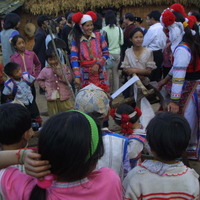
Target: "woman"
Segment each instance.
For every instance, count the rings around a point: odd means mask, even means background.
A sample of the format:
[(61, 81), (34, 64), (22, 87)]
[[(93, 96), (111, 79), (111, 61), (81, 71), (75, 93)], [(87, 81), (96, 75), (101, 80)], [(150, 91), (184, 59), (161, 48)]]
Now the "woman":
[(94, 33), (93, 30), (94, 27), (93, 22), (96, 21), (96, 13), (90, 11), (85, 14), (80, 13), (80, 12), (73, 14), (72, 19), (75, 23), (73, 30), (73, 37), (71, 51), (71, 64), (74, 72), (75, 78), (75, 83), (77, 88), (84, 87), (90, 83), (94, 84), (108, 92), (109, 90), (107, 83), (107, 76), (104, 65), (107, 58), (109, 54), (106, 41), (105, 40), (101, 33), (97, 32)]
[[(123, 33), (122, 29), (116, 26), (116, 17), (114, 11), (110, 10), (108, 10), (105, 14), (105, 19), (106, 27), (103, 28), (103, 30), (107, 33), (108, 45), (110, 56), (109, 60), (111, 59), (110, 63), (107, 66), (107, 70), (106, 68), (109, 77), (111, 89), (111, 93), (115, 92), (119, 87), (119, 78), (118, 67), (120, 60), (120, 46), (123, 45), (124, 38), (123, 37)], [(110, 76), (111, 74), (112, 72), (112, 76)]]
[[(199, 125), (200, 110), (199, 108), (200, 96), (200, 45), (197, 34), (195, 36), (195, 31), (191, 30), (195, 24), (195, 22), (191, 23), (191, 21), (186, 22), (185, 19), (181, 13), (172, 11), (168, 9), (163, 12), (161, 17), (161, 21), (163, 25), (169, 32), (169, 38), (172, 44), (171, 48), (173, 55), (173, 64), (172, 68), (167, 76), (163, 80), (159, 82), (159, 89), (164, 85), (170, 80), (172, 79), (172, 85), (170, 93), (170, 97), (171, 101), (168, 105), (168, 111), (175, 113), (179, 113), (183, 115), (188, 121), (190, 125), (192, 132), (190, 143), (187, 150), (188, 156), (190, 158), (199, 160), (200, 156), (199, 137), (200, 123)], [(176, 10), (177, 6), (172, 9)]]
[(19, 35), (19, 32), (15, 29), (17, 29), (20, 23), (20, 17), (15, 13), (10, 13), (5, 16), (4, 21), (3, 29), (1, 33), (1, 38), (0, 36), (2, 46), (3, 62), (4, 67), (10, 60), (10, 56), (15, 52), (14, 48), (11, 44), (11, 43), (12, 38), (16, 35)]
[(126, 74), (130, 76), (135, 74), (139, 76), (140, 79), (144, 86), (148, 86), (150, 81), (148, 77), (151, 73), (153, 69), (156, 69), (156, 66), (154, 61), (153, 60), (153, 54), (151, 50), (147, 48), (142, 46), (143, 41), (144, 37), (144, 33), (141, 28), (135, 28), (130, 32), (130, 36), (129, 37), (133, 45), (132, 47), (127, 49), (125, 53), (125, 57), (121, 67)]

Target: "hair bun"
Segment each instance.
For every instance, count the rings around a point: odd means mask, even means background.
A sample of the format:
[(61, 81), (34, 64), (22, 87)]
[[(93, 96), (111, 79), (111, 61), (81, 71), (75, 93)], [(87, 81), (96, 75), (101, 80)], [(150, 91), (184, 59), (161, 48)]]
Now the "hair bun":
[(83, 16), (83, 13), (79, 12), (78, 12), (72, 15), (72, 21), (76, 23), (80, 23), (81, 20)]
[(161, 16), (162, 16), (162, 23), (163, 23), (165, 27), (172, 25), (175, 21), (175, 17), (176, 18), (174, 14), (168, 9), (164, 11)]
[(89, 11), (85, 14), (92, 16), (91, 17), (94, 23), (97, 19), (97, 16), (95, 12), (91, 11)]

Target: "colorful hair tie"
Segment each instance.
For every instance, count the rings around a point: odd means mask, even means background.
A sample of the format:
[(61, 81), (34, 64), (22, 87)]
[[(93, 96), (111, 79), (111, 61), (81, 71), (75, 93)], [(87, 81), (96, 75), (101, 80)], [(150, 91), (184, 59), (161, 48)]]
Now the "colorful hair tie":
[(49, 174), (51, 175), (44, 176), (43, 180), (39, 180), (39, 178), (37, 184), (40, 188), (45, 189), (49, 188), (52, 184), (55, 179), (56, 176), (53, 174)]
[(98, 129), (96, 124), (94, 120), (88, 115), (82, 112), (77, 110), (73, 110), (73, 111), (78, 112), (85, 116), (88, 121), (90, 125), (91, 131), (91, 139), (92, 137), (91, 144), (91, 154), (89, 153), (86, 159), (87, 160), (94, 154), (97, 148), (99, 142), (99, 138)]

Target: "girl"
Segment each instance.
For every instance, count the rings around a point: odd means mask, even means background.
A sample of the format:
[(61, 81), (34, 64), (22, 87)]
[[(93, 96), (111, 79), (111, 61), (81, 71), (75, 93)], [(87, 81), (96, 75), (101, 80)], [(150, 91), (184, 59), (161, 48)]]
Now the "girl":
[(71, 63), (74, 73), (75, 77), (75, 81), (76, 87), (80, 88), (92, 83), (103, 89), (108, 92), (109, 88), (107, 84), (107, 76), (104, 65), (107, 58), (109, 54), (106, 41), (104, 37), (98, 32), (93, 32), (94, 27), (93, 22), (96, 21), (96, 13), (90, 11), (85, 14), (80, 13), (80, 12), (73, 14), (72, 19), (75, 23), (73, 30), (73, 36), (74, 40), (72, 40), (71, 55)]
[(17, 35), (13, 37), (11, 41), (16, 51), (16, 53), (15, 53), (10, 57), (10, 61), (19, 64), (22, 72), (27, 72), (36, 78), (39, 74), (41, 70), (41, 64), (36, 54), (32, 51), (26, 50), (25, 47), (25, 42), (24, 38), (20, 35)]
[(72, 78), (71, 72), (70, 71), (68, 67), (64, 65), (60, 66), (59, 63), (58, 59), (53, 49), (47, 49), (46, 54), (46, 59), (49, 65), (48, 65), (44, 68), (43, 68), (38, 77), (37, 80), (41, 88), (45, 90), (45, 93), (47, 101), (48, 113), (50, 116), (55, 114), (61, 112), (73, 109), (73, 104), (71, 99), (72, 95), (71, 91), (66, 82), (65, 75), (69, 82), (71, 82)]
[(190, 136), (191, 132), (190, 127), (187, 121), (181, 115), (165, 112), (167, 113), (160, 113), (152, 119), (147, 127), (147, 140), (154, 156), (155, 160), (146, 160), (141, 164), (130, 171), (124, 181), (123, 184), (125, 191), (125, 200), (132, 200), (141, 199), (145, 200), (150, 199), (174, 199), (199, 200), (199, 187), (198, 174), (194, 170), (189, 168), (182, 163), (178, 160), (182, 155), (185, 151), (189, 143)]
[(5, 16), (4, 21), (3, 29), (0, 36), (0, 38), (2, 46), (3, 62), (4, 67), (10, 60), (10, 56), (15, 52), (13, 46), (12, 47), (11, 42), (12, 38), (16, 35), (19, 35), (19, 32), (16, 30), (19, 26), (20, 22), (20, 16), (15, 13), (9, 13)]
[[(120, 46), (123, 45), (124, 42), (123, 33), (122, 29), (115, 25), (117, 24), (116, 17), (114, 11), (110, 10), (107, 10), (105, 16), (105, 21), (106, 25), (103, 29), (107, 34), (108, 43), (108, 47), (110, 55), (110, 60), (112, 57), (111, 63), (108, 68), (107, 71), (110, 83), (111, 91), (111, 93), (114, 93), (119, 87), (119, 78), (118, 67), (120, 60)], [(111, 74), (112, 72), (112, 76), (110, 76)]]
[[(133, 44), (133, 46), (132, 47), (127, 49), (125, 53), (125, 57), (121, 67), (126, 74), (130, 76), (134, 75), (134, 74), (138, 75), (140, 79), (144, 86), (151, 88), (150, 84), (149, 86), (150, 81), (148, 77), (151, 73), (153, 69), (157, 69), (154, 61), (153, 60), (153, 55), (152, 51), (147, 48), (142, 46), (143, 41), (144, 37), (144, 33), (141, 28), (135, 28), (130, 32), (130, 36), (129, 37)], [(142, 93), (138, 90), (138, 98), (140, 97)], [(140, 106), (140, 101), (136, 99), (138, 106)]]
[(149, 83), (150, 82), (148, 76), (151, 74), (152, 70), (156, 68), (155, 62), (153, 60), (153, 55), (152, 51), (147, 48), (142, 46), (143, 41), (144, 37), (144, 32), (140, 29), (142, 28), (135, 28), (130, 32), (130, 36), (129, 37), (133, 44), (133, 45), (131, 48), (127, 49), (125, 53), (125, 57), (121, 67), (124, 68), (123, 70), (126, 74), (130, 75), (137, 74), (141, 80), (144, 85), (147, 86)]
[[(11, 42), (16, 51), (10, 58), (10, 61), (18, 64), (20, 67), (22, 74), (23, 72), (27, 72), (30, 74), (36, 79), (39, 74), (39, 73), (41, 70), (41, 65), (39, 60), (36, 54), (32, 51), (26, 50), (25, 47), (25, 42), (24, 38), (20, 35), (17, 35), (12, 38)], [(35, 110), (36, 114), (38, 117), (39, 118), (35, 119), (37, 123), (38, 122), (40, 124), (42, 123), (42, 119), (40, 116), (39, 110), (37, 104), (34, 105), (36, 105)], [(35, 101), (36, 98), (36, 90), (34, 84), (31, 85), (31, 90)]]
[(135, 105), (137, 104), (133, 104), (133, 107), (127, 104), (122, 104), (116, 109), (111, 109), (110, 113), (114, 120), (117, 125), (121, 126), (121, 132), (124, 136), (128, 138), (129, 142), (128, 146), (128, 150), (132, 168), (136, 166), (141, 160), (140, 161), (141, 156), (141, 152), (142, 152), (146, 143), (146, 134), (144, 129), (140, 123), (138, 122), (141, 115), (142, 114), (140, 109)]
[[(200, 110), (198, 107), (200, 100), (200, 43), (198, 37), (192, 29), (196, 25), (194, 21), (192, 23), (190, 20), (186, 23), (185, 19), (181, 13), (173, 11), (173, 13), (169, 8), (163, 12), (161, 17), (161, 21), (163, 25), (168, 32), (169, 38), (171, 42), (171, 48), (173, 56), (173, 64), (171, 69), (168, 75), (163, 80), (159, 82), (159, 90), (164, 85), (170, 80), (172, 80), (172, 84), (169, 91), (170, 95), (170, 102), (167, 107), (168, 111), (175, 113), (179, 113), (183, 115), (188, 121), (191, 127), (192, 131), (191, 139), (190, 144), (187, 150), (188, 157), (192, 159), (200, 159), (200, 141), (199, 137), (200, 119)], [(182, 10), (178, 8), (181, 8), (184, 10), (183, 6), (179, 4), (172, 5), (173, 10)]]
[[(51, 175), (44, 177), (43, 181), (40, 181), (35, 178), (19, 172), (19, 170), (13, 167), (8, 168), (1, 171), (0, 182), (1, 191), (5, 199), (42, 199), (69, 199), (84, 200), (82, 199), (92, 200), (95, 198), (99, 200), (106, 199), (122, 200), (122, 192), (119, 177), (110, 169), (106, 168), (102, 168), (98, 170), (94, 170), (98, 160), (104, 153), (100, 129), (91, 117), (78, 111), (71, 111), (61, 113), (50, 118), (43, 127), (39, 135), (38, 151), (41, 155), (42, 159), (48, 160), (51, 166)], [(4, 159), (2, 166), (16, 161), (17, 156), (12, 155), (10, 160)], [(17, 153), (19, 161), (24, 161), (24, 150), (22, 150)], [(7, 157), (12, 154), (9, 151)], [(4, 151), (0, 156), (5, 155)]]

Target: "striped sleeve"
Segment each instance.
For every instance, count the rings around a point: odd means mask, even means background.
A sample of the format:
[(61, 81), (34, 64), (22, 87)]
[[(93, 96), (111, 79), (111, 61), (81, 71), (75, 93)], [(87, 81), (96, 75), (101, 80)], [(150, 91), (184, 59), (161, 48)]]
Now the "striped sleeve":
[(171, 100), (177, 102), (178, 102), (181, 97), (183, 86), (185, 79), (186, 71), (191, 59), (191, 54), (186, 50), (182, 47), (178, 47), (175, 51), (174, 56), (174, 60), (172, 69), (170, 72), (170, 73), (172, 76), (172, 83), (171, 96)]
[(71, 52), (70, 56), (70, 60), (73, 71), (76, 78), (77, 78), (81, 77), (80, 73), (80, 69), (78, 59), (78, 53), (79, 51), (76, 43), (75, 40), (72, 40)]

